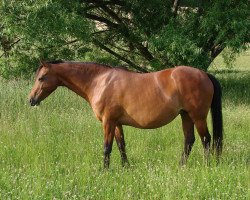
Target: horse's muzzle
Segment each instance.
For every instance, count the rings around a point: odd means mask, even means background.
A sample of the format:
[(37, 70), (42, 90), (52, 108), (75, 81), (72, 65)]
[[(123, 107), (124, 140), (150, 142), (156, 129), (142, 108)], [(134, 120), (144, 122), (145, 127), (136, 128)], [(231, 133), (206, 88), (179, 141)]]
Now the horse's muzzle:
[(40, 104), (40, 102), (33, 98), (31, 98), (30, 97), (29, 102), (31, 106), (36, 106)]

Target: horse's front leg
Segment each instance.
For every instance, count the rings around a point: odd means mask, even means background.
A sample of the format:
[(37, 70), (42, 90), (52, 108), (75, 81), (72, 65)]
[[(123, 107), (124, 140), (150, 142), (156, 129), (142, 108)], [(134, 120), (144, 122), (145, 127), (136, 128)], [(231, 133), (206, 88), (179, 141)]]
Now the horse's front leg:
[(112, 150), (112, 146), (115, 133), (115, 128), (116, 126), (114, 122), (108, 120), (103, 122), (104, 138), (104, 168), (108, 168), (110, 163), (110, 155)]
[(126, 153), (125, 146), (125, 142), (123, 130), (121, 125), (117, 125), (119, 126), (116, 126), (115, 132), (115, 136), (116, 142), (120, 152), (122, 162), (122, 166), (129, 165)]

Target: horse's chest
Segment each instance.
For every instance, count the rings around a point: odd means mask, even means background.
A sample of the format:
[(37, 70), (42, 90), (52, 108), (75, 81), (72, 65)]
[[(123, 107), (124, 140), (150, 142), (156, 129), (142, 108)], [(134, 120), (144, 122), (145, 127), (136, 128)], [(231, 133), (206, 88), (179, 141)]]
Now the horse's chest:
[(109, 119), (109, 118), (116, 119), (121, 115), (121, 110), (122, 110), (120, 106), (114, 99), (110, 98), (106, 98), (98, 97), (100, 98), (96, 98), (96, 100), (92, 102), (91, 106), (96, 117), (101, 121), (103, 121), (104, 118)]
[(95, 115), (98, 120), (102, 121), (103, 114), (103, 110), (104, 110), (102, 106), (97, 103), (99, 102), (94, 102), (96, 103), (91, 104), (92, 109)]

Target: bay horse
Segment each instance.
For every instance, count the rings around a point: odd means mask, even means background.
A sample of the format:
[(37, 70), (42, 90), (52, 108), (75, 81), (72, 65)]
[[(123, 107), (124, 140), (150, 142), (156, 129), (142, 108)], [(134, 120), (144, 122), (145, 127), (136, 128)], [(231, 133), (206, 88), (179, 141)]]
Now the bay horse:
[(211, 107), (212, 122), (213, 126), (213, 149), (218, 157), (222, 151), (223, 130), (221, 96), (221, 88), (219, 83), (215, 77), (198, 69), (186, 66), (180, 66), (156, 72), (146, 73), (139, 73), (102, 64), (83, 62), (71, 62), (61, 61), (47, 62), (41, 61), (41, 64), (36, 73), (35, 82), (33, 87), (29, 95), (29, 101), (32, 107), (37, 105), (55, 90), (59, 86), (65, 86), (82, 97), (90, 104), (97, 119), (101, 121), (104, 134), (104, 167), (108, 169), (110, 161), (110, 156), (112, 149), (113, 140), (115, 137), (120, 153), (123, 166), (129, 163), (128, 161), (125, 149), (125, 140), (122, 126), (125, 125), (143, 129), (154, 129), (168, 124), (180, 114), (182, 121), (182, 126), (184, 134), (184, 149), (180, 163), (181, 165), (185, 165), (195, 140), (194, 127), (195, 126), (203, 144), (205, 158), (208, 158), (211, 138), (207, 125), (207, 116)]

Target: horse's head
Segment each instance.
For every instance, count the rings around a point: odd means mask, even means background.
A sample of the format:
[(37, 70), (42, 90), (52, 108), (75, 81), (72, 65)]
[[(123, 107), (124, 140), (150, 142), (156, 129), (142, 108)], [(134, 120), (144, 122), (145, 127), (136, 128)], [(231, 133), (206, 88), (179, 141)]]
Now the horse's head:
[(59, 84), (59, 80), (58, 79), (51, 69), (51, 65), (50, 63), (46, 63), (42, 61), (41, 62), (42, 65), (39, 68), (36, 74), (35, 81), (34, 85), (29, 95), (29, 101), (31, 105), (32, 106), (39, 105), (39, 103), (49, 95), (56, 89)]

